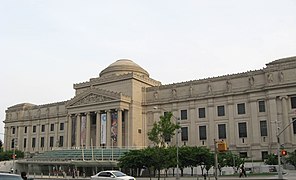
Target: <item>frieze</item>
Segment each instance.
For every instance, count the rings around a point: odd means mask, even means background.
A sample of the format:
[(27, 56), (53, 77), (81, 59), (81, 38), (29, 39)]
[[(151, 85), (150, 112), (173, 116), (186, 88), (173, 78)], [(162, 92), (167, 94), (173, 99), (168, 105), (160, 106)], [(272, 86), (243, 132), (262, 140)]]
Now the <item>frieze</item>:
[(94, 94), (93, 93), (89, 95), (82, 99), (81, 99), (70, 106), (74, 106), (87, 104), (91, 104), (99, 102), (111, 101), (115, 99), (113, 99), (105, 96)]

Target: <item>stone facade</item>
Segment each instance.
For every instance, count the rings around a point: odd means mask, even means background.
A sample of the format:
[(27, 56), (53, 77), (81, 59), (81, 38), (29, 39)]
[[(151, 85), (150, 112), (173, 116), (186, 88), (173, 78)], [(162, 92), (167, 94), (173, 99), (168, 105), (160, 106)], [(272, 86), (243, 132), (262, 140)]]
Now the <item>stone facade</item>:
[[(296, 123), (292, 123), (293, 118), (296, 118), (296, 56), (273, 61), (267, 64), (265, 68), (247, 72), (166, 85), (150, 78), (148, 72), (130, 60), (119, 60), (109, 66), (101, 72), (99, 78), (93, 78), (86, 82), (74, 84), (76, 95), (71, 100), (45, 105), (36, 105), (25, 103), (10, 107), (6, 110), (5, 129), (5, 149), (13, 149), (14, 145), (19, 149), (29, 153), (41, 152), (56, 148), (78, 148), (82, 146), (88, 147), (92, 145), (96, 147), (143, 147), (151, 145), (146, 134), (163, 113), (167, 111), (173, 112), (174, 120), (179, 119), (182, 130), (178, 137), (180, 145), (199, 146), (206, 146), (214, 149), (214, 139), (226, 141), (230, 150), (240, 155), (250, 157), (255, 160), (262, 159), (265, 154), (275, 152), (277, 145), (277, 133), (288, 127), (280, 136), (280, 141), (287, 149), (292, 151), (296, 144)], [(168, 144), (175, 144), (176, 139), (172, 139)]]

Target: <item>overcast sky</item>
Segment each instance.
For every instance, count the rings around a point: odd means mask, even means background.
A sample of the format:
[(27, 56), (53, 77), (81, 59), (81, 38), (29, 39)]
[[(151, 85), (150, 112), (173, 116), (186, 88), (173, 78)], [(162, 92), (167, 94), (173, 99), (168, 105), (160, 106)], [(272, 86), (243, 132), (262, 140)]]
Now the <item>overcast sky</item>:
[(0, 81), (1, 85), (0, 100), (0, 139), (3, 139), (5, 111), (8, 107), (25, 102), (39, 105), (67, 100), (74, 96), (73, 84), (83, 82), (99, 75), (100, 71), (118, 59), (127, 58), (132, 60), (150, 73), (150, 77), (166, 84), (242, 72), (264, 68), (266, 63), (278, 59), (296, 55), (296, 0), (209, 0), (205, 1), (195, 0), (78, 0), (0, 0), (0, 7)]

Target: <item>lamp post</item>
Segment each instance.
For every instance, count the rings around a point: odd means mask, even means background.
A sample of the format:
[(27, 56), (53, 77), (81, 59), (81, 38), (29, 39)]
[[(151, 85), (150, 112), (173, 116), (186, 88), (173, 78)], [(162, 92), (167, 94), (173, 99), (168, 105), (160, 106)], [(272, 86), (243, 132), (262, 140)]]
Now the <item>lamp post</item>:
[[(176, 164), (177, 162), (176, 167), (176, 180), (179, 180), (180, 179), (179, 168), (179, 131), (177, 128), (176, 139)], [(172, 117), (175, 119), (176, 123), (177, 125), (178, 123), (179, 118), (175, 117), (172, 113)], [(155, 109), (161, 109), (165, 111), (167, 111), (167, 110), (163, 108), (159, 108), (156, 106), (152, 108)]]
[(280, 128), (277, 123), (277, 147), (278, 165), (278, 179), (283, 179), (283, 176), (282, 171), (280, 165), (281, 165), (280, 150), (280, 136), (290, 125), (296, 121), (296, 119), (293, 119), (287, 126), (282, 129), (284, 130), (279, 131)]

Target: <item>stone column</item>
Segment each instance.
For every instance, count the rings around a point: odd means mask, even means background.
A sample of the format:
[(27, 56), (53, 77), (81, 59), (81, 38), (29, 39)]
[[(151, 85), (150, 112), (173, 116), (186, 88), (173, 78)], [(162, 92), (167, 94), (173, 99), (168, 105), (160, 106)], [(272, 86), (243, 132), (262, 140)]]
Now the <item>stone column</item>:
[(109, 147), (110, 147), (111, 143), (111, 112), (109, 109), (107, 112), (107, 119), (106, 130), (107, 134), (106, 139), (106, 146)]
[(81, 128), (80, 130), (81, 126), (81, 121), (80, 116), (81, 118), (80, 114), (76, 114), (76, 144), (75, 142), (76, 146), (76, 147), (80, 147), (81, 145), (81, 140), (80, 136)]
[[(269, 117), (269, 122), (271, 122), (271, 127), (272, 127), (270, 131), (269, 130), (270, 136), (270, 143), (274, 144), (275, 146), (277, 143), (277, 129), (279, 125), (278, 122), (279, 122), (277, 118), (277, 113), (276, 98), (274, 97), (269, 97), (268, 100), (269, 108), (268, 119)], [(276, 147), (277, 146), (273, 147), (276, 148)]]
[(96, 147), (100, 147), (101, 141), (101, 129), (100, 131), (101, 125), (101, 116), (100, 111), (97, 111), (96, 114)]
[(118, 131), (117, 140), (118, 144), (117, 142), (118, 147), (120, 147), (121, 149), (122, 145), (122, 136), (123, 138), (122, 133), (122, 111), (120, 108), (118, 111)]
[(90, 140), (91, 142), (90, 134), (90, 130), (91, 132), (90, 128), (91, 124), (90, 119), (90, 112), (87, 112), (86, 115), (87, 116), (86, 119), (86, 148), (90, 148)]
[(72, 136), (72, 120), (71, 115), (67, 115), (67, 122), (68, 120), (67, 129), (67, 148), (70, 149), (71, 148)]
[[(281, 96), (280, 98), (282, 105), (282, 124), (284, 129), (290, 122), (290, 120), (288, 114), (288, 109), (287, 104), (288, 96)], [(291, 128), (287, 128), (282, 134), (281, 136), (284, 137), (284, 141), (281, 143), (290, 144), (291, 144)]]

